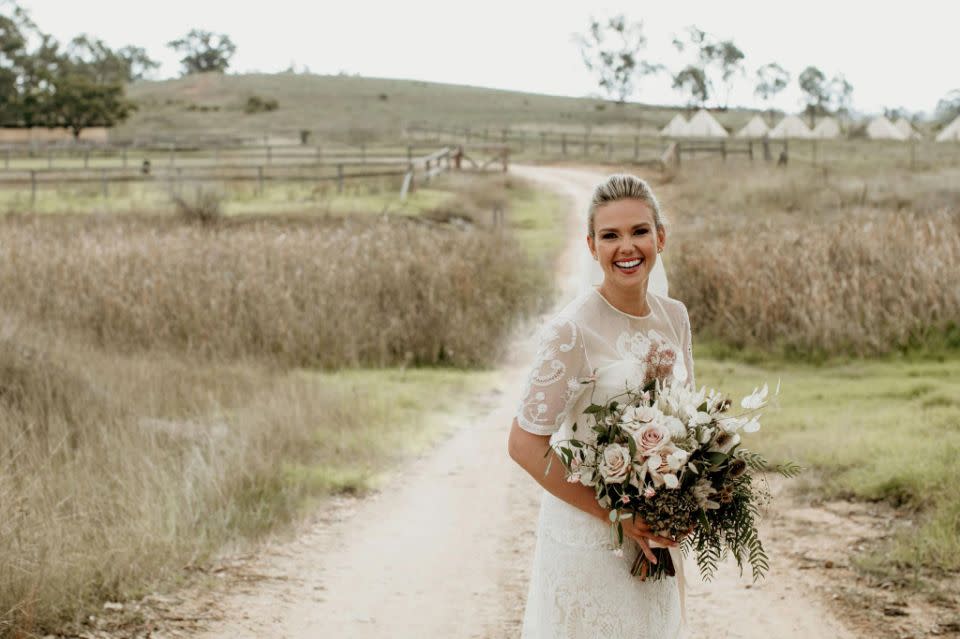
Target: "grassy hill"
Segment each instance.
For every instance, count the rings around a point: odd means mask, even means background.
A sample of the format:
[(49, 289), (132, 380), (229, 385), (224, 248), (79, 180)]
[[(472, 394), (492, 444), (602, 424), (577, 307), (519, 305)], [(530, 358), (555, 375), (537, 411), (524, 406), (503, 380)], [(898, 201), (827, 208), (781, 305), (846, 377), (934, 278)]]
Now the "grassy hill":
[[(162, 81), (140, 81), (128, 87), (128, 95), (141, 106), (128, 122), (115, 129), (113, 139), (124, 142), (135, 138), (248, 137), (264, 136), (297, 138), (301, 129), (311, 130), (316, 139), (358, 143), (399, 139), (405, 126), (414, 122), (428, 122), (445, 126), (469, 126), (473, 128), (582, 131), (588, 127), (599, 133), (621, 131), (653, 133), (667, 123), (681, 108), (630, 103), (620, 104), (599, 99), (562, 97), (420, 81), (288, 73), (228, 75), (210, 73)], [(276, 99), (280, 107), (274, 111), (247, 115), (243, 107), (251, 96)], [(733, 110), (715, 115), (730, 130), (745, 123), (751, 112)]]

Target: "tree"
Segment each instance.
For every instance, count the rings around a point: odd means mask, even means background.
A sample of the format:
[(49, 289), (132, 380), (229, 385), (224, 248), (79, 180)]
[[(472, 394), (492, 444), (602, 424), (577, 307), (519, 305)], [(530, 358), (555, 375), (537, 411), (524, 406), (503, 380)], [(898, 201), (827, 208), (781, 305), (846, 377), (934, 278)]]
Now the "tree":
[(827, 88), (828, 92), (828, 102), (832, 112), (845, 114), (849, 112), (852, 99), (853, 87), (843, 74), (838, 74), (830, 80)]
[(729, 102), (729, 97), (732, 90), (734, 77), (738, 74), (742, 76), (744, 73), (743, 61), (746, 55), (730, 40), (726, 40), (717, 44), (713, 50), (713, 61), (719, 68), (721, 79), (725, 88), (723, 109), (728, 108)]
[(169, 42), (167, 46), (185, 55), (180, 61), (183, 66), (184, 75), (206, 72), (224, 72), (229, 66), (230, 60), (236, 51), (236, 46), (226, 34), (216, 34), (206, 31), (193, 29), (186, 36)]
[(115, 83), (127, 83), (141, 78), (151, 69), (158, 68), (159, 64), (148, 56), (143, 48), (131, 46), (112, 51), (103, 41), (81, 34), (73, 39), (67, 49), (67, 54), (74, 66), (82, 67), (83, 73), (93, 78), (96, 82), (108, 84)]
[(938, 101), (935, 111), (935, 116), (938, 122), (945, 125), (953, 121), (955, 118), (960, 117), (960, 89), (955, 89)]
[(805, 112), (809, 115), (811, 128), (815, 125), (815, 117), (826, 112), (826, 107), (829, 101), (829, 91), (826, 82), (826, 77), (821, 70), (813, 66), (809, 66), (798, 76), (798, 83), (805, 96), (806, 107)]
[(117, 54), (126, 61), (127, 69), (127, 81), (132, 82), (143, 79), (152, 71), (160, 67), (160, 62), (150, 58), (143, 47), (138, 47), (129, 45), (118, 50)]
[(693, 65), (688, 65), (676, 74), (673, 79), (673, 88), (690, 95), (690, 105), (702, 107), (706, 102), (709, 96), (709, 88), (707, 78), (703, 69)]
[(71, 129), (75, 139), (79, 138), (82, 130), (92, 126), (112, 126), (126, 119), (136, 106), (124, 97), (123, 85), (119, 82), (106, 84), (98, 82), (85, 74), (73, 72), (60, 75), (55, 83), (56, 90), (52, 103), (57, 123)]
[(599, 86), (608, 96), (616, 98), (619, 103), (624, 103), (627, 97), (634, 93), (636, 78), (653, 74), (663, 70), (662, 65), (649, 63), (638, 58), (646, 45), (642, 22), (628, 22), (623, 15), (615, 15), (603, 23), (591, 17), (590, 25), (586, 36), (576, 34), (575, 38), (579, 44), (585, 66), (597, 76)]
[[(757, 84), (754, 93), (762, 100), (768, 104), (774, 97), (786, 88), (790, 80), (790, 74), (777, 63), (769, 63), (758, 68), (756, 73), (757, 77)], [(772, 108), (768, 110), (772, 125)]]
[[(717, 40), (694, 25), (687, 27), (685, 38), (674, 36), (673, 46), (682, 54), (689, 48), (695, 51), (695, 59), (675, 74), (673, 80), (673, 87), (689, 94), (693, 103), (703, 106), (715, 93), (717, 86), (722, 84), (725, 91), (723, 108), (727, 108), (735, 76), (743, 73), (743, 62), (745, 55), (732, 40)], [(713, 78), (718, 75), (718, 82)]]

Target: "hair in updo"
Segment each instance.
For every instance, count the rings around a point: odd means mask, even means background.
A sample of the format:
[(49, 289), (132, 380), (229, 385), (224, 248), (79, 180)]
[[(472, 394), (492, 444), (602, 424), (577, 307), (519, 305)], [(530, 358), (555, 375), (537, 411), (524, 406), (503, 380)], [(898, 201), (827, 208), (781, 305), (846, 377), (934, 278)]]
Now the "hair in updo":
[(594, 190), (588, 213), (588, 233), (592, 238), (595, 233), (594, 221), (596, 210), (601, 206), (608, 203), (628, 199), (634, 199), (639, 200), (646, 204), (652, 211), (657, 232), (666, 227), (666, 220), (660, 209), (659, 203), (647, 182), (636, 176), (628, 174), (614, 174), (609, 176), (601, 183), (596, 186)]

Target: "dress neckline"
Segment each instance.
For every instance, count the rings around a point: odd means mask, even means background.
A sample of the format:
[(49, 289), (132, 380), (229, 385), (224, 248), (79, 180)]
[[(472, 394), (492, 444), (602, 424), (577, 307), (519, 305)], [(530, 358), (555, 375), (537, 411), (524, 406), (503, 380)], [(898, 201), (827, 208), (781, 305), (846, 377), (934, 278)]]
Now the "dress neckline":
[(613, 306), (607, 298), (600, 293), (599, 288), (595, 286), (590, 287), (604, 303), (612, 310), (619, 314), (632, 319), (647, 319), (651, 317), (653, 313), (653, 308), (650, 302), (650, 297), (649, 290), (646, 294), (646, 302), (647, 300), (649, 310), (647, 314), (641, 316), (639, 315), (633, 315), (625, 312)]

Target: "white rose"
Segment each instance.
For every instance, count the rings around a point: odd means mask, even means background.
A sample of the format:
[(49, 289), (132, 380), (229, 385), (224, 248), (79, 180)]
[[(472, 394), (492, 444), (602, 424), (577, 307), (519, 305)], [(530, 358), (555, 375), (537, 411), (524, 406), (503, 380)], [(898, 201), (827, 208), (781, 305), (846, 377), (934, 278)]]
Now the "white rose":
[(629, 474), (631, 466), (631, 459), (629, 450), (627, 447), (617, 444), (610, 444), (604, 448), (602, 456), (598, 465), (599, 473), (607, 483), (623, 483), (627, 478)]

